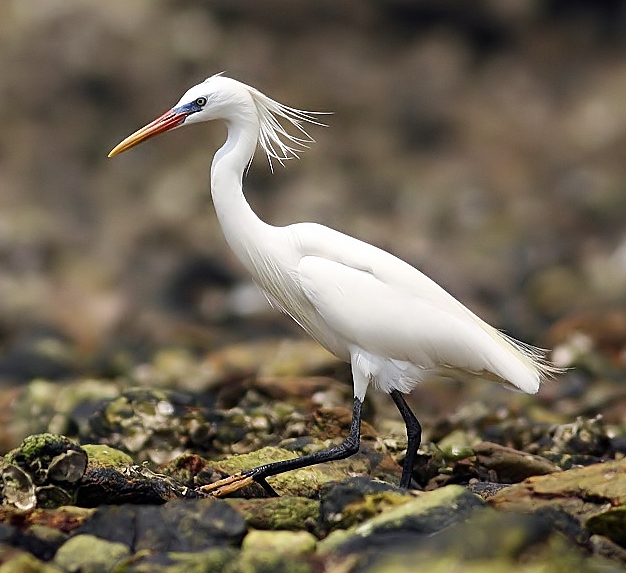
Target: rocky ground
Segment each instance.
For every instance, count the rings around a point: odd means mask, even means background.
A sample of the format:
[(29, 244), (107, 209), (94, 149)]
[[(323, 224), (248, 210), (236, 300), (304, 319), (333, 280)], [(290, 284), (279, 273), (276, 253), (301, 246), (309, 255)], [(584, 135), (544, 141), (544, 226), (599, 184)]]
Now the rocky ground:
[(604, 366), (595, 372), (580, 366), (547, 385), (539, 396), (516, 395), (478, 380), (437, 380), (420, 386), (412, 397), (414, 409), (420, 413), (425, 432), (410, 491), (397, 488), (406, 440), (401, 422), (379, 395), (367, 401), (361, 451), (351, 458), (284, 474), (268, 479), (280, 497), (270, 497), (255, 483), (222, 500), (206, 496), (201, 487), (243, 469), (324, 449), (341, 441), (349, 429), (351, 390), (347, 368), (311, 342), (285, 339), (231, 346), (200, 359), (182, 350), (163, 350), (148, 362), (117, 378), (52, 382), (41, 379), (0, 395), (6, 408), (2, 436), (4, 443), (22, 442), (3, 457), (0, 466), (3, 500), (0, 517), (2, 571), (321, 571), (414, 571), (417, 563), (436, 571), (622, 571), (626, 563), (626, 431), (623, 424), (626, 402), (621, 375), (600, 354), (587, 354), (588, 361)]
[[(0, 454), (0, 572), (196, 571), (201, 572), (448, 572), (623, 571), (626, 564), (626, 82), (625, 5), (621, 1), (461, 2), (456, 0), (359, 2), (328, 0), (206, 0), (86, 3), (76, 0), (12, 1), (0, 4)], [(371, 392), (365, 404), (362, 449), (355, 457), (271, 478), (278, 499), (253, 485), (223, 499), (206, 497), (201, 487), (244, 468), (318, 451), (340, 441), (348, 431), (352, 393), (349, 370), (266, 307), (226, 248), (207, 197), (208, 164), (224, 133), (218, 127), (175, 132), (110, 161), (105, 155), (120, 139), (170, 106), (188, 86), (221, 69), (295, 107), (333, 111), (302, 160), (272, 174), (259, 156), (246, 179), (246, 193), (261, 217), (275, 224), (314, 219), (390, 250), (425, 271), (482, 316), (518, 338), (553, 349), (552, 359), (567, 370), (533, 396), (515, 394), (480, 379), (438, 379), (418, 386), (409, 399), (425, 430), (410, 492), (397, 489), (406, 442), (402, 421), (388, 397)]]

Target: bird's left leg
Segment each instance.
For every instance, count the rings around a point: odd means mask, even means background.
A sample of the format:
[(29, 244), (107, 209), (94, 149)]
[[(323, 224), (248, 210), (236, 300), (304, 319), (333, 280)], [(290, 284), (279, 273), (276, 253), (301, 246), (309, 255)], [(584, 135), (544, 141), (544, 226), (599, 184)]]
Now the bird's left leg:
[(400, 488), (409, 488), (412, 477), (412, 472), (416, 456), (421, 440), (422, 429), (418, 420), (406, 402), (401, 392), (394, 389), (390, 393), (406, 425), (408, 442), (407, 447), (400, 484)]
[(232, 493), (254, 482), (258, 483), (271, 495), (277, 495), (267, 482), (265, 478), (289, 471), (329, 461), (344, 459), (358, 452), (360, 443), (360, 427), (363, 402), (359, 398), (355, 398), (354, 401), (352, 418), (349, 436), (340, 444), (329, 449), (320, 451), (297, 458), (270, 463), (246, 470), (200, 488), (200, 492), (213, 496), (218, 497)]

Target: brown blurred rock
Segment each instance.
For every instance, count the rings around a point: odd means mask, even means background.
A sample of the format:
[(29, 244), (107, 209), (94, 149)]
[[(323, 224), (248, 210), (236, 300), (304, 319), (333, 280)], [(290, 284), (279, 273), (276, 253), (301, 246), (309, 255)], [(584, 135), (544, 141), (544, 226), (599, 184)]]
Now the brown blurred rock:
[(626, 460), (619, 460), (573, 469), (563, 472), (556, 472), (548, 475), (531, 477), (523, 482), (502, 490), (488, 500), (495, 508), (520, 511), (533, 511), (546, 506), (554, 506), (562, 509), (584, 521), (626, 504)]
[(494, 471), (498, 477), (498, 482), (505, 483), (517, 483), (531, 476), (542, 475), (560, 471), (559, 467), (545, 458), (489, 442), (482, 442), (473, 447), (478, 463), (488, 470)]

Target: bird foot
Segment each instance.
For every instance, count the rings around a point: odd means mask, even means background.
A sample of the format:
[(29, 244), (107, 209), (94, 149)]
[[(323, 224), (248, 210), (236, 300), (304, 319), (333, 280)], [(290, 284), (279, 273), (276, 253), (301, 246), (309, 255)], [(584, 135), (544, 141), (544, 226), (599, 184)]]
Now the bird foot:
[(213, 483), (202, 486), (198, 490), (199, 492), (208, 496), (209, 497), (223, 497), (254, 483), (254, 478), (244, 472), (239, 472), (230, 476), (217, 481)]
[(253, 483), (258, 483), (266, 492), (271, 497), (279, 497), (273, 488), (269, 485), (264, 477), (260, 475), (255, 475), (254, 470), (247, 470), (232, 475), (210, 484), (205, 485), (198, 488), (199, 492), (210, 497), (222, 497), (235, 492)]

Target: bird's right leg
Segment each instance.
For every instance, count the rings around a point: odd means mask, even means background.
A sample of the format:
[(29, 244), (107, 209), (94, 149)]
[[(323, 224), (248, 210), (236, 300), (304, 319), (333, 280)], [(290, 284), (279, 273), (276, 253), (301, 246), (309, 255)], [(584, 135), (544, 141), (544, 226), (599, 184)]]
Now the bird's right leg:
[(394, 401), (406, 425), (408, 442), (407, 447), (400, 484), (400, 488), (409, 488), (411, 482), (414, 463), (421, 440), (422, 429), (417, 418), (412, 411), (406, 402), (401, 392), (395, 389), (390, 392), (390, 395)]
[(277, 495), (267, 482), (266, 478), (289, 471), (325, 462), (344, 459), (358, 452), (360, 443), (360, 427), (363, 402), (358, 398), (354, 398), (352, 418), (349, 436), (340, 444), (329, 449), (320, 451), (297, 458), (270, 463), (246, 470), (200, 488), (200, 492), (213, 496), (218, 497), (232, 493), (254, 482), (258, 483), (271, 495)]

